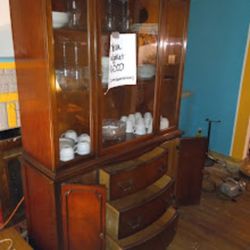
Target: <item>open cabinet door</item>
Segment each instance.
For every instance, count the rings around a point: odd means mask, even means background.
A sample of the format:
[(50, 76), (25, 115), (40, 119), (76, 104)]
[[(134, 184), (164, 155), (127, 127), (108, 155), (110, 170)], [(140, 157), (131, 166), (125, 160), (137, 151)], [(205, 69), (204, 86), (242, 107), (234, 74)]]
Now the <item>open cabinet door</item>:
[(179, 148), (179, 156), (177, 172), (176, 185), (176, 197), (177, 205), (187, 205), (196, 204), (200, 202), (201, 191), (202, 179), (202, 171), (205, 161), (206, 157), (207, 145), (207, 137), (194, 137), (192, 138), (181, 138)]
[(100, 250), (104, 249), (104, 236), (105, 216), (105, 212), (106, 192), (104, 187), (100, 186), (87, 186), (70, 184), (62, 186), (62, 212), (63, 220), (64, 246), (63, 250), (81, 250), (85, 249), (92, 250)]

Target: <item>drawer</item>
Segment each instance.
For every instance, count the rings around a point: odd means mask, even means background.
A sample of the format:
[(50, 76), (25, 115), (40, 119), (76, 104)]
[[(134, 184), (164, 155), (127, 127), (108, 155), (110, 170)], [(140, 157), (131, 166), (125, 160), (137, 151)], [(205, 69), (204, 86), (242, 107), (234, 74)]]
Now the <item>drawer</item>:
[(148, 227), (129, 237), (119, 240), (114, 240), (111, 236), (107, 235), (106, 240), (106, 250), (150, 250), (154, 249), (159, 250), (166, 250), (166, 248), (171, 242), (175, 234), (177, 226), (177, 222), (178, 218), (177, 213), (174, 208), (169, 208), (159, 219)]
[(105, 185), (108, 191), (107, 196), (107, 200), (115, 200), (136, 192), (140, 190), (145, 188), (153, 183), (165, 174), (167, 170), (168, 166), (168, 157), (167, 150), (158, 147), (153, 150), (133, 160), (124, 162), (106, 167), (100, 170), (100, 184)]
[(174, 185), (170, 177), (165, 175), (159, 179), (159, 180), (148, 187), (147, 188), (136, 193), (120, 199), (113, 201), (107, 203), (106, 208), (106, 232), (110, 235), (115, 239), (120, 239), (131, 235), (137, 232), (151, 224), (159, 218), (166, 210), (170, 206), (172, 202), (173, 190)]

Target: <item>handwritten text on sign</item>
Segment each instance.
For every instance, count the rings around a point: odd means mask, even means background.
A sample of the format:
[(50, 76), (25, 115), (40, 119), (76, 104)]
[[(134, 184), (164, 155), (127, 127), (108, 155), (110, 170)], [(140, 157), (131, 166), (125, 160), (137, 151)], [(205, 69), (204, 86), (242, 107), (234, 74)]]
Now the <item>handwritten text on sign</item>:
[(117, 36), (111, 34), (110, 41), (109, 65), (109, 82), (108, 89), (115, 87), (125, 85), (136, 85), (136, 34), (120, 34)]

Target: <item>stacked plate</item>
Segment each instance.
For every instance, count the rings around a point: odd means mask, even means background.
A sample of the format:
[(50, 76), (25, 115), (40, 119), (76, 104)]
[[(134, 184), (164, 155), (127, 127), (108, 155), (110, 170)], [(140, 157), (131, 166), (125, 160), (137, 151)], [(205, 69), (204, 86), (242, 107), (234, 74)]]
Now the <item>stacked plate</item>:
[(69, 21), (69, 13), (67, 12), (61, 12), (53, 11), (52, 14), (52, 20), (53, 28), (59, 28), (63, 27), (67, 25)]
[(137, 72), (139, 80), (140, 79), (149, 79), (153, 77), (154, 77), (155, 73), (155, 65), (151, 64), (140, 64), (142, 65), (138, 65)]
[(131, 31), (134, 32), (149, 34), (153, 35), (157, 35), (158, 33), (158, 24), (156, 23), (136, 23), (132, 25), (131, 26)]

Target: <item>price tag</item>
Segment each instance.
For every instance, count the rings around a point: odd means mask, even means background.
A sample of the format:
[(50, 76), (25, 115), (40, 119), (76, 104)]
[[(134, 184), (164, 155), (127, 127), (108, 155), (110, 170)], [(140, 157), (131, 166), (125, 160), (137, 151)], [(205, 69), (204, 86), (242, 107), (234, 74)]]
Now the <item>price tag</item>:
[(112, 33), (110, 39), (109, 67), (109, 72), (108, 89), (119, 86), (128, 85), (136, 85), (136, 34), (132, 33), (124, 34)]

